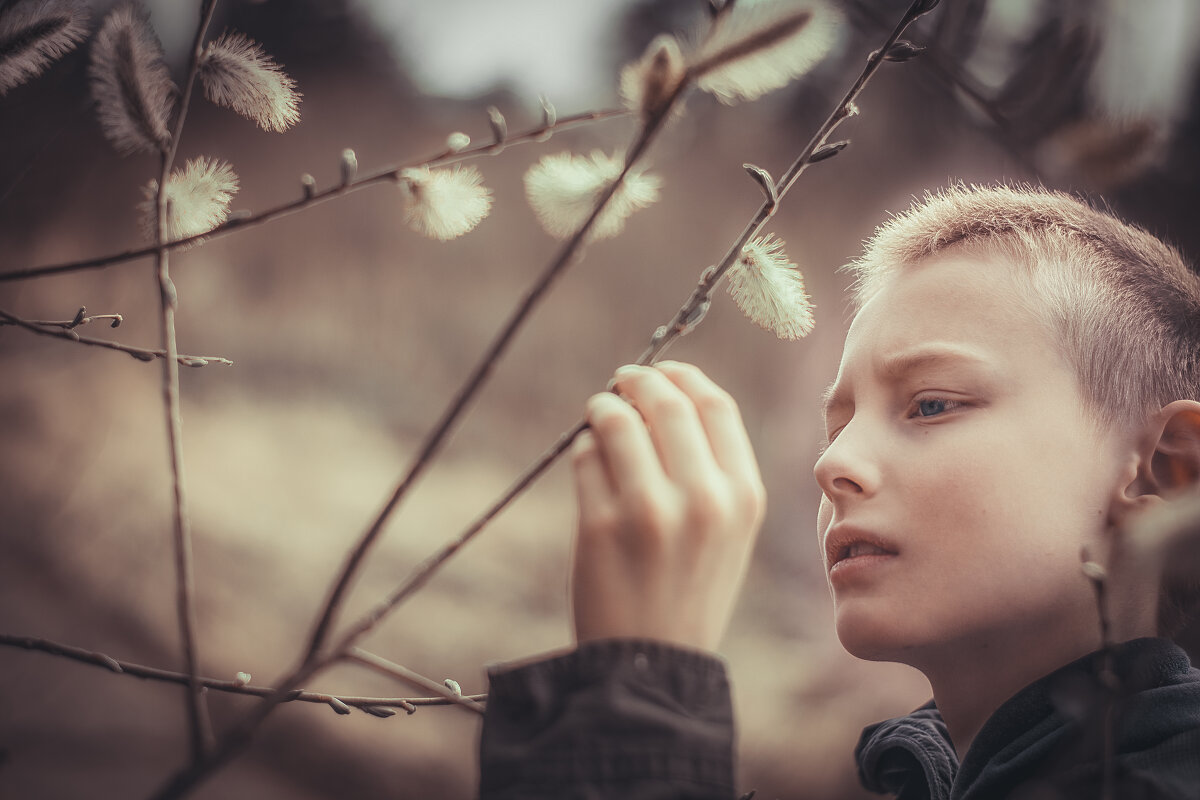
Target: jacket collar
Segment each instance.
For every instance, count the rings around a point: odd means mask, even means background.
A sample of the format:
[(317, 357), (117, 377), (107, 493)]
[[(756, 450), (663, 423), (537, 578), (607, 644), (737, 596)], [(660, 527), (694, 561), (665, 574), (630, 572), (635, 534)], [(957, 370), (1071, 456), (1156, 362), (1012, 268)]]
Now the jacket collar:
[[(939, 712), (932, 701), (907, 716), (872, 725), (863, 731), (856, 752), (861, 782), (870, 791), (895, 794), (899, 800), (965, 800), (1004, 797), (1021, 784), (1064, 765), (1097, 762), (1103, 759), (1102, 716), (1113, 703), (1123, 711), (1117, 747), (1121, 749), (1155, 741), (1197, 721), (1162, 714), (1162, 703), (1155, 704), (1156, 712), (1129, 700), (1139, 693), (1164, 686), (1200, 683), (1200, 671), (1189, 669), (1187, 654), (1167, 639), (1138, 639), (1083, 657), (1026, 687), (999, 707), (979, 731), (961, 766)], [(1110, 669), (1116, 680), (1106, 677)]]

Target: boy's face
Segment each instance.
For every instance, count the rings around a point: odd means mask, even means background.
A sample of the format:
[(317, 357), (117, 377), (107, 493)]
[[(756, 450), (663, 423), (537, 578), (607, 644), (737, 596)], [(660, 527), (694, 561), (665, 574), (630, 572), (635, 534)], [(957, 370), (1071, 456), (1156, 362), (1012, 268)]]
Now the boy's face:
[(1089, 417), (1075, 373), (1056, 347), (1050, 329), (1019, 302), (1021, 291), (1008, 265), (950, 252), (896, 274), (864, 305), (851, 326), (825, 415), (831, 442), (814, 469), (824, 494), (817, 526), (834, 599), (837, 634), (848, 651), (863, 658), (900, 661), (918, 666), (966, 647), (1001, 648), (1018, 642), (1022, 648), (1098, 646), (1098, 619), (1092, 587), (1080, 571), (1082, 546), (1099, 555), (1111, 500), (1122, 490), (1123, 439)]

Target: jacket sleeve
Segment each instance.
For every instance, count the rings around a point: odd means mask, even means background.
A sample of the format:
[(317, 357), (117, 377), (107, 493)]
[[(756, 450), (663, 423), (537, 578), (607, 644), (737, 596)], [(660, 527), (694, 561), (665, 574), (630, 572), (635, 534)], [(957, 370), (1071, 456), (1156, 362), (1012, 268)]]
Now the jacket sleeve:
[(731, 800), (735, 795), (733, 773), (733, 719), (729, 688), (723, 663), (712, 656), (653, 641), (616, 639), (585, 643), (567, 654), (516, 667), (500, 666), (489, 668), (490, 687), (481, 740), (481, 800), (667, 800)]

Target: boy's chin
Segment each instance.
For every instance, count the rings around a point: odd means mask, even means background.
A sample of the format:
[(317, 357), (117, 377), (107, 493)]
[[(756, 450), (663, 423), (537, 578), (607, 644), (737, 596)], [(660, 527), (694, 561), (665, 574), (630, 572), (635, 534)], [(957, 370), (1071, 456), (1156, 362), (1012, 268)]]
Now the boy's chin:
[(921, 643), (913, 632), (899, 627), (894, 619), (866, 619), (850, 614), (838, 614), (836, 621), (836, 632), (842, 646), (851, 656), (868, 661), (910, 663)]

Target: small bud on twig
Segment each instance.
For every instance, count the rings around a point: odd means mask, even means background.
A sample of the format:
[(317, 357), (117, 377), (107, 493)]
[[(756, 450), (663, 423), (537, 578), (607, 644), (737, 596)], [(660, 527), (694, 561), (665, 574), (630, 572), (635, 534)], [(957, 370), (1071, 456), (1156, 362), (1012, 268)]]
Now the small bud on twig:
[(501, 145), (506, 141), (508, 133), (507, 123), (504, 116), (496, 106), (488, 106), (487, 113), (496, 145)]
[(898, 40), (889, 48), (884, 55), (884, 60), (893, 62), (902, 63), (911, 60), (924, 52), (927, 48), (915, 44), (907, 40)]
[(86, 307), (81, 305), (73, 319), (66, 327), (73, 328), (78, 326), (84, 322)]
[(814, 164), (828, 159), (835, 156), (847, 147), (851, 141), (842, 139), (841, 141), (824, 145), (816, 150), (809, 159), (809, 164)]
[(240, 686), (245, 686), (249, 684), (252, 677), (250, 673), (240, 671), (236, 673), (234, 681), (235, 685)]
[(343, 186), (348, 185), (353, 182), (357, 172), (358, 164), (355, 152), (351, 148), (347, 148), (342, 151), (341, 158), (341, 182)]
[(389, 718), (395, 715), (397, 712), (392, 708), (384, 706), (371, 706), (360, 706), (361, 710), (373, 716), (381, 718)]
[(923, 0), (923, 2), (915, 3), (911, 11), (914, 17), (922, 15), (931, 11), (939, 4), (940, 0)]
[(539, 100), (543, 113), (543, 123), (545, 127), (552, 127), (557, 121), (557, 113), (555, 107), (546, 95), (540, 95)]
[(304, 173), (300, 178), (305, 199), (310, 199), (316, 194), (316, 182), (314, 177), (310, 174)]
[(327, 702), (336, 713), (340, 715), (347, 715), (351, 713), (351, 708), (338, 698), (330, 696)]
[(114, 659), (102, 653), (95, 653), (94, 656), (96, 662), (101, 665), (106, 667), (116, 673), (123, 673), (124, 671), (120, 664)]
[(778, 195), (773, 177), (766, 170), (750, 163), (744, 163), (742, 166), (759, 185), (762, 189), (768, 200), (770, 210), (773, 209), (778, 205)]
[(456, 681), (447, 677), (444, 681), (445, 686), (454, 694), (458, 696), (462, 696), (462, 690), (460, 684)]
[(448, 135), (446, 142), (447, 150), (452, 153), (457, 153), (468, 147), (471, 141), (470, 137), (465, 133), (456, 131)]
[(676, 38), (668, 34), (663, 34), (652, 40), (641, 58), (623, 69), (620, 76), (620, 91), (624, 104), (629, 110), (637, 112), (643, 120), (651, 119), (662, 113), (687, 72), (683, 56)]
[(697, 326), (701, 323), (708, 312), (711, 305), (711, 297), (705, 297), (702, 301), (688, 312), (685, 317), (676, 327), (677, 331), (682, 335), (689, 333)]

